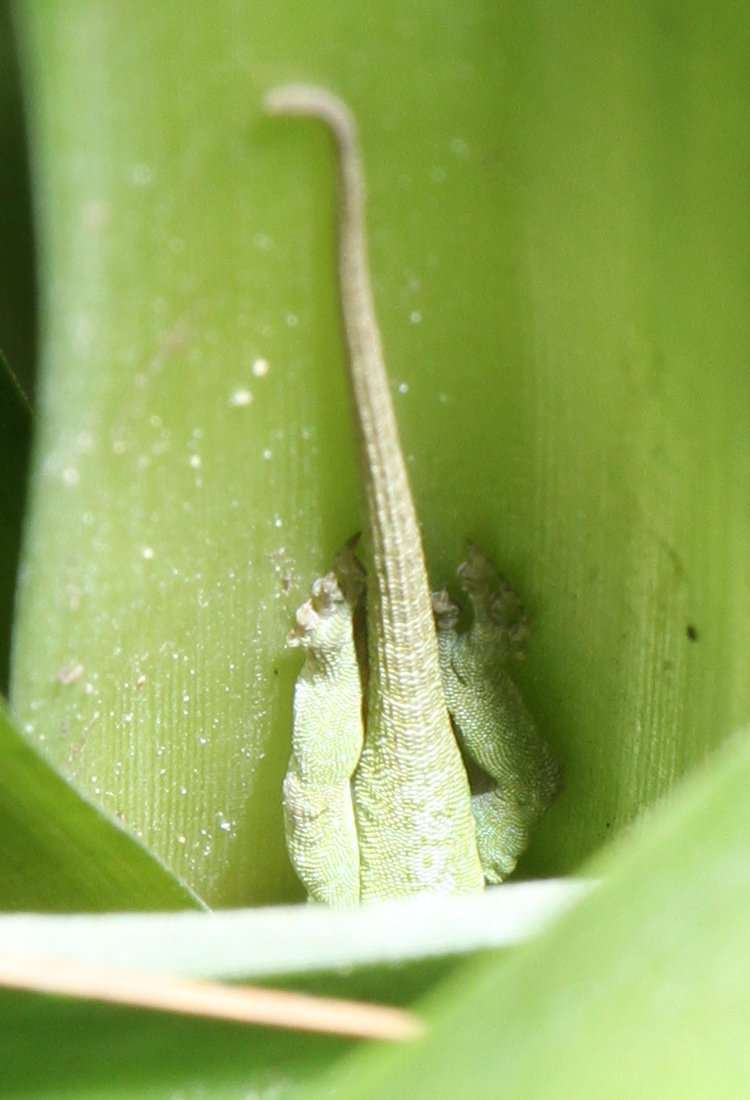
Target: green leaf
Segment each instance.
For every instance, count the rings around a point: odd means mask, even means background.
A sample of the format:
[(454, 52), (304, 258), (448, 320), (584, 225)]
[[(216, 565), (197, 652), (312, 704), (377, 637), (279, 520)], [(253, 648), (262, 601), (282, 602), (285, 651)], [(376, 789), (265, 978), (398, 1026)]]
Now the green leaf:
[(335, 1064), (354, 1044), (350, 1041), (298, 1033), (226, 1024), (182, 1017), (0, 991), (0, 1055), (3, 1065), (3, 1094), (16, 1098), (46, 1096), (56, 1100), (106, 1098), (148, 1100), (178, 1095), (193, 1100), (205, 1095), (217, 1100), (240, 1100), (251, 1095), (285, 1097), (295, 1094), (297, 1086)]
[[(17, 623), (13, 704), (73, 783), (122, 815), (146, 843), (216, 905), (300, 897), (285, 858), (278, 793), (288, 751), (293, 660), (282, 645), (294, 608), (359, 520), (334, 288), (331, 149), (318, 127), (259, 119), (259, 96), (288, 77), (320, 80), (348, 98), (360, 121), (368, 176), (373, 270), (387, 357), (435, 585), (449, 577), (469, 534), (498, 562), (529, 605), (534, 633), (521, 683), (541, 727), (566, 766), (567, 790), (541, 826), (522, 874), (567, 873), (657, 797), (750, 712), (748, 510), (739, 508), (749, 477), (750, 212), (747, 205), (750, 16), (735, 20), (705, 5), (612, 1), (594, 14), (588, 4), (416, 3), (407, 15), (395, 0), (355, 13), (330, 0), (285, 15), (277, 6), (222, 3), (201, 10), (48, 0), (21, 4), (46, 322), (39, 436)], [(56, 671), (81, 665), (85, 674), (65, 692), (57, 688)]]
[(344, 967), (377, 967), (461, 955), (492, 947), (509, 947), (526, 940), (588, 893), (593, 884), (569, 880), (556, 882), (518, 883), (474, 897), (447, 897), (423, 896), (363, 907), (334, 910), (314, 905), (216, 911), (208, 915), (192, 912), (149, 915), (116, 913), (96, 915), (0, 917), (0, 947), (6, 951), (37, 954), (48, 953), (64, 960), (172, 974), (229, 978), (274, 978), (340, 971)]
[[(0, 984), (3, 956), (29, 958), (36, 955), (139, 972), (239, 979), (251, 978), (340, 998), (350, 997), (405, 1006), (415, 1004), (432, 985), (456, 969), (459, 956), (480, 947), (512, 944), (576, 898), (586, 887), (536, 883), (489, 891), (481, 898), (418, 898), (335, 912), (319, 906), (298, 906), (203, 914), (194, 913), (0, 917)], [(187, 1095), (203, 1081), (211, 1095), (246, 1096), (249, 1090), (268, 1087), (271, 1074), (279, 1096), (289, 1095), (297, 1082), (314, 1082), (323, 1069), (337, 1063), (353, 1044), (318, 1036), (296, 1036), (168, 1017), (7, 992), (0, 995), (0, 1064), (11, 1066), (11, 1081), (18, 1082), (19, 1094), (58, 1087), (62, 1094), (98, 1095), (102, 1085), (97, 1069), (104, 1048), (123, 1095), (149, 1095), (168, 1086)], [(53, 1057), (39, 1036), (51, 1029), (58, 1038)], [(184, 1059), (172, 1058), (174, 1043), (184, 1047)]]
[(0, 910), (39, 910), (51, 912), (190, 908), (199, 904), (195, 896), (136, 841), (70, 787), (15, 731), (9, 718), (0, 707), (0, 865), (3, 871), (0, 886)]
[[(354, 7), (326, 0), (304, 7), (222, 1), (195, 9), (86, 0), (28, 0), (19, 6), (35, 179), (44, 335), (40, 420), (15, 647), (14, 699), (24, 725), (77, 786), (105, 804), (216, 905), (283, 899), (295, 891), (281, 839), (278, 791), (288, 749), (293, 662), (281, 649), (294, 606), (359, 520), (334, 291), (330, 144), (312, 127), (259, 121), (256, 103), (269, 85), (292, 78), (320, 80), (348, 98), (360, 121), (369, 182), (369, 218), (377, 301), (403, 434), (435, 584), (450, 576), (468, 534), (497, 560), (529, 605), (534, 631), (522, 687), (567, 771), (567, 790), (540, 830), (523, 873), (570, 872), (750, 715), (747, 512), (750, 312), (750, 211), (745, 197), (750, 158), (750, 14), (697, 0), (551, 4), (436, 0)], [(524, 1081), (561, 1092), (592, 1081), (607, 1095), (637, 1067), (645, 1095), (689, 1094), (688, 1071), (703, 1094), (727, 1085), (747, 1029), (743, 976), (747, 853), (732, 827), (746, 831), (747, 766), (738, 757), (690, 819), (654, 854), (646, 831), (632, 865), (614, 861), (612, 882), (543, 943), (496, 963), (485, 956), (444, 994), (436, 1041), (396, 1065), (347, 1062), (346, 1095), (387, 1071), (420, 1088), (439, 1067), (443, 1086), (523, 1093)], [(2, 1063), (13, 1066), (15, 1092), (156, 1096), (178, 1081), (189, 1095), (240, 1095), (310, 1082), (346, 1048), (209, 1027), (9, 996)], [(398, 995), (405, 972), (378, 970), (384, 988)], [(677, 1051), (675, 1020), (695, 1028)], [(62, 1055), (49, 1038), (71, 1025)]]

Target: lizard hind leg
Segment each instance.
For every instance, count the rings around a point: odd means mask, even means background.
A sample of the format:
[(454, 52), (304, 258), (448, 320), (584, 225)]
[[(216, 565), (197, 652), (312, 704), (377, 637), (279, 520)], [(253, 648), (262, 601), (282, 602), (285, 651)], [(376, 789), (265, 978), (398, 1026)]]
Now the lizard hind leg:
[(561, 770), (503, 665), (510, 657), (522, 655), (529, 624), (517, 595), (497, 573), (493, 564), (471, 543), (467, 559), (457, 573), (473, 607), (473, 622), (467, 631), (458, 634), (456, 628), (459, 612), (445, 592), (433, 597), (445, 698), (461, 748), (488, 778), (489, 789), (473, 795), (472, 802), (480, 859), (487, 882), (498, 882), (510, 874), (529, 839), (532, 829), (561, 789)]
[(311, 598), (297, 610), (296, 625), (290, 632), (287, 645), (305, 649), (305, 662), (295, 685), (292, 752), (282, 791), (286, 840), (289, 857), (311, 900), (336, 905), (356, 904), (359, 899), (359, 852), (352, 800), (351, 779), (361, 753), (363, 737), (361, 687), (352, 627), (352, 605), (341, 589), (334, 573), (314, 581)]

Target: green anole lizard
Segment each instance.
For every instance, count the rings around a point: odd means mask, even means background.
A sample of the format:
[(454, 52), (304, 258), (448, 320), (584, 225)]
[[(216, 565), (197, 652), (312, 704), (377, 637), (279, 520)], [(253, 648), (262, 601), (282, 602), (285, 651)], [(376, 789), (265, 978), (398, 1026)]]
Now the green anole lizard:
[[(455, 617), (443, 593), (435, 597), (440, 634), (440, 650), (421, 538), (392, 405), (370, 283), (364, 222), (364, 179), (354, 119), (344, 103), (326, 90), (306, 85), (288, 85), (270, 91), (263, 104), (269, 113), (313, 116), (327, 124), (337, 143), (340, 175), (339, 284), (365, 511), (367, 645), (368, 661), (364, 739), (359, 704), (361, 686), (352, 621), (362, 586), (353, 555), (345, 556), (338, 572), (314, 582), (312, 598), (299, 609), (289, 643), (306, 648), (306, 662), (296, 687), (291, 761), (283, 788), (289, 855), (311, 898), (341, 905), (423, 892), (447, 893), (480, 891), (485, 881), (499, 881), (527, 841), (510, 840), (515, 857), (494, 857), (495, 835), (509, 836), (491, 794), (480, 795), (473, 814), (467, 775), (448, 712), (445, 689), (457, 699), (475, 693), (474, 677), (493, 680), (498, 653), (497, 633), (455, 634)], [(493, 776), (494, 753), (483, 751), (487, 740), (487, 705), (479, 708), (480, 729), (471, 705), (457, 722), (465, 750)], [(475, 653), (473, 642), (490, 639), (489, 656)], [(485, 584), (479, 604), (492, 602), (492, 586)], [(488, 855), (480, 862), (477, 837)], [(454, 652), (459, 656), (459, 672), (451, 667)]]

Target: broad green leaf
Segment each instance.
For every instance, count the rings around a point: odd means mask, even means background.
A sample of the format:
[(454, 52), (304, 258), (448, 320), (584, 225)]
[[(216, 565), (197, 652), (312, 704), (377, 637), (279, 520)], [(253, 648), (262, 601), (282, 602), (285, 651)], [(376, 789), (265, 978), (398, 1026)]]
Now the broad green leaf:
[(7, 715), (0, 707), (0, 868), (0, 910), (40, 910), (50, 912), (193, 908), (198, 900), (160, 863), (120, 827), (77, 793), (40, 757), (14, 729)]
[(606, 879), (592, 895), (539, 940), (518, 951), (514, 957), (484, 958), (465, 968), (433, 997), (427, 1015), (435, 1024), (424, 1042), (382, 1054), (367, 1049), (351, 1059), (309, 1096), (345, 1095), (352, 1100), (387, 1096), (440, 1100), (466, 1095), (481, 1100), (502, 1096), (540, 1100), (603, 1096), (615, 1098), (744, 1098), (750, 1078), (750, 1003), (747, 976), (750, 971), (750, 737), (746, 732), (696, 775), (629, 840), (590, 869)]
[[(747, 510), (750, 319), (750, 217), (745, 184), (750, 166), (750, 16), (729, 17), (705, 0), (565, 5), (388, 1), (356, 9), (328, 0), (301, 9), (220, 1), (199, 9), (76, 0), (21, 3), (46, 325), (36, 462), (17, 627), (14, 702), (25, 724), (75, 784), (120, 813), (145, 842), (215, 905), (300, 897), (284, 855), (278, 793), (288, 751), (293, 657), (282, 650), (293, 609), (359, 520), (334, 287), (331, 144), (315, 125), (259, 119), (258, 101), (268, 86), (291, 77), (321, 81), (348, 98), (360, 121), (369, 182), (373, 270), (384, 341), (434, 582), (450, 576), (468, 534), (493, 556), (522, 594), (535, 625), (530, 657), (519, 678), (545, 733), (566, 765), (567, 790), (539, 831), (523, 873), (567, 873), (657, 797), (750, 713)], [(67, 667), (84, 671), (61, 692), (56, 674)]]
[(72, 962), (130, 968), (165, 974), (219, 978), (273, 978), (420, 961), (442, 956), (454, 957), (494, 947), (509, 947), (531, 938), (592, 889), (592, 883), (568, 880), (510, 884), (484, 893), (480, 898), (424, 896), (350, 909), (331, 910), (321, 906), (262, 907), (248, 910), (224, 910), (206, 914), (191, 912), (148, 914), (127, 913), (15, 916), (0, 917), (0, 951), (50, 955)]
[[(0, 956), (41, 954), (67, 960), (165, 974), (261, 980), (327, 995), (405, 1006), (417, 1004), (427, 990), (456, 969), (460, 955), (480, 947), (517, 942), (524, 924), (527, 934), (582, 893), (582, 885), (552, 889), (539, 882), (490, 891), (480, 899), (417, 898), (335, 913), (312, 905), (210, 914), (188, 914), (0, 917)], [(204, 1087), (210, 1095), (245, 1097), (251, 1089), (272, 1089), (279, 1098), (295, 1094), (297, 1084), (310, 1083), (352, 1048), (351, 1042), (312, 1035), (300, 1036), (200, 1022), (25, 994), (0, 992), (0, 1064), (10, 1069), (3, 1079), (4, 1090), (13, 1082), (19, 1094), (98, 1096), (116, 1087), (122, 1096), (163, 1095), (168, 1088), (190, 1097)], [(114, 1078), (105, 1085), (97, 1068), (107, 1047), (106, 1061)], [(40, 1038), (45, 1032), (57, 1035), (53, 1057)], [(175, 1043), (183, 1050), (184, 1058), (172, 1057)]]

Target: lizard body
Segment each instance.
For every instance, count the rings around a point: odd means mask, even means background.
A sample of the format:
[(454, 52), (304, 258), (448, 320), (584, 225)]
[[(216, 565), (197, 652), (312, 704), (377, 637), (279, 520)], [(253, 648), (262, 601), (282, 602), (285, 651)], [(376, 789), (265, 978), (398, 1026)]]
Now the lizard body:
[(421, 892), (452, 893), (479, 890), (483, 884), (466, 774), (451, 726), (443, 694), (434, 619), (420, 533), (390, 395), (369, 276), (364, 218), (364, 180), (354, 120), (346, 105), (325, 90), (303, 85), (290, 85), (273, 90), (264, 101), (269, 113), (313, 116), (325, 122), (336, 140), (339, 159), (339, 284), (366, 520), (367, 580), (367, 618), (369, 675), (364, 746), (354, 779), (354, 805), (359, 843), (361, 900), (400, 896)]

